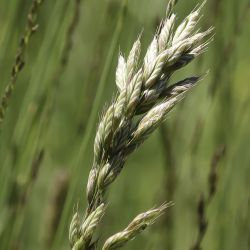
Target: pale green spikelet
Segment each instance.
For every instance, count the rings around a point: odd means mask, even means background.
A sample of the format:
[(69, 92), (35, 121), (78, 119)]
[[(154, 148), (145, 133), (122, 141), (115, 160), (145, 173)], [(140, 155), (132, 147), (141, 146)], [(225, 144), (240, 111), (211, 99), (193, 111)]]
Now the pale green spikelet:
[(172, 205), (172, 203), (167, 203), (162, 205), (158, 208), (152, 209), (146, 212), (142, 213), (135, 217), (131, 223), (122, 231), (112, 236), (106, 240), (102, 249), (105, 250), (109, 250), (116, 249), (122, 247), (128, 242), (132, 240), (149, 226), (154, 223), (156, 219), (164, 213), (168, 207)]

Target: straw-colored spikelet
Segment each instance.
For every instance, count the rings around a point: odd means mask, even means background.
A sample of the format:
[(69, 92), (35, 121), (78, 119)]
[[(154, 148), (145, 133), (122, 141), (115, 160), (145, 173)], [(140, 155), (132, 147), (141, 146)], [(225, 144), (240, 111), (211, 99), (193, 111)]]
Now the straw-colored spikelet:
[[(91, 249), (92, 243), (92, 237), (101, 216), (96, 220), (95, 226), (89, 224), (89, 220), (92, 220), (93, 213), (97, 216), (97, 210), (101, 210), (100, 214), (103, 214), (104, 208), (104, 196), (108, 186), (114, 181), (122, 170), (128, 156), (148, 138), (159, 126), (166, 118), (168, 113), (186, 96), (187, 92), (195, 86), (201, 78), (197, 76), (190, 77), (171, 85), (169, 83), (171, 76), (179, 69), (185, 66), (206, 50), (211, 38), (212, 27), (203, 32), (197, 32), (195, 28), (200, 18), (200, 12), (204, 3), (198, 7), (175, 29), (175, 25), (176, 15), (172, 13), (176, 0), (170, 0), (166, 13), (166, 17), (162, 22), (151, 42), (141, 65), (139, 63), (141, 48), (140, 35), (134, 44), (127, 59), (123, 55), (119, 54), (118, 65), (116, 71), (116, 84), (118, 89), (118, 93), (111, 104), (106, 110), (99, 124), (94, 143), (94, 162), (90, 172), (87, 187), (88, 206), (83, 224), (79, 230), (77, 241), (71, 242), (72, 248), (76, 250), (74, 243), (80, 241), (81, 245), (81, 249)], [(113, 249), (124, 244), (127, 241), (135, 237), (141, 229), (149, 225), (168, 207), (165, 205), (157, 209), (152, 210), (139, 216), (123, 231), (111, 237), (105, 244), (103, 249)], [(87, 230), (92, 233), (86, 235)], [(139, 224), (140, 218), (144, 218)], [(204, 41), (205, 36), (209, 38)]]
[(78, 212), (75, 212), (72, 219), (70, 226), (69, 233), (69, 241), (72, 248), (72, 249), (77, 250), (84, 249), (85, 245), (89, 245), (90, 243), (96, 228), (98, 225), (100, 220), (104, 213), (105, 207), (103, 203), (100, 205), (92, 212), (89, 215), (81, 224), (80, 219)]
[(149, 225), (153, 224), (158, 217), (162, 215), (165, 211), (172, 203), (162, 204), (159, 208), (152, 209), (146, 212), (142, 213), (135, 217), (131, 223), (122, 231), (114, 235), (107, 239), (102, 249), (105, 250), (110, 250), (119, 248), (125, 245), (128, 241), (132, 240), (139, 234), (146, 229)]

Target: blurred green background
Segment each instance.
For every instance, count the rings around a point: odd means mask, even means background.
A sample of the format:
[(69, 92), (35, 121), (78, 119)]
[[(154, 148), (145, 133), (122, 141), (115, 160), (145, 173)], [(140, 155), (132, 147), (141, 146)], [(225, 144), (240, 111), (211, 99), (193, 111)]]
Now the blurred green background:
[[(25, 67), (18, 77), (0, 136), (0, 249), (36, 250), (43, 249), (68, 249), (68, 229), (74, 205), (78, 203), (81, 212), (85, 210), (85, 187), (93, 156), (93, 140), (98, 120), (104, 105), (110, 101), (115, 90), (115, 70), (119, 51), (127, 55), (138, 34), (142, 32), (143, 53), (153, 36), (155, 29), (165, 14), (166, 0), (106, 0), (44, 0), (38, 15), (39, 28), (32, 38), (25, 53)], [(206, 214), (208, 225), (202, 244), (203, 250), (245, 250), (250, 249), (250, 109), (250, 61), (249, 44), (250, 40), (249, 15), (250, 4), (248, 0), (208, 0), (200, 23), (203, 28), (215, 25), (215, 38), (206, 53), (183, 70), (177, 72), (174, 78), (178, 80), (210, 70), (209, 74), (171, 114), (163, 126), (129, 159), (123, 172), (108, 191), (108, 209), (100, 230), (100, 242), (123, 228), (139, 213), (168, 200), (173, 200), (175, 204), (157, 223), (124, 248), (127, 249), (177, 249), (191, 249), (197, 237), (198, 230), (197, 217), (197, 205), (202, 194), (206, 196), (209, 190), (208, 178), (213, 160), (223, 147), (226, 153), (218, 160), (217, 190), (207, 207)], [(20, 38), (24, 30), (32, 0), (0, 0), (0, 94), (10, 80), (11, 71)], [(175, 9), (179, 23), (196, 5), (198, 0), (180, 1)]]

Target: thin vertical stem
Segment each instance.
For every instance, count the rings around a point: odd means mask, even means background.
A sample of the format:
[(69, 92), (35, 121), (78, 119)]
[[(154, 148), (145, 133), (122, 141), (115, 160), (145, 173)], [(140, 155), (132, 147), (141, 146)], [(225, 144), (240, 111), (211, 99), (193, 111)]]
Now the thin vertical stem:
[(197, 222), (198, 230), (198, 234), (195, 242), (191, 250), (200, 250), (202, 249), (201, 244), (206, 233), (208, 224), (207, 215), (206, 211), (212, 200), (215, 195), (218, 183), (218, 166), (220, 162), (225, 154), (225, 146), (223, 145), (217, 148), (212, 158), (211, 162), (210, 173), (208, 179), (208, 194), (206, 198), (205, 194), (201, 194), (200, 199), (197, 206), (197, 212), (198, 224)]
[(15, 58), (15, 60), (11, 70), (11, 76), (10, 81), (7, 85), (1, 98), (0, 103), (0, 129), (1, 129), (5, 114), (15, 86), (17, 78), (19, 74), (22, 70), (24, 66), (25, 62), (24, 57), (25, 52), (27, 49), (31, 38), (38, 28), (37, 18), (38, 12), (40, 6), (43, 2), (43, 0), (32, 0), (32, 4), (27, 16), (27, 22), (24, 33), (21, 38), (19, 44)]
[[(170, 129), (164, 124), (162, 124), (160, 128), (160, 135), (162, 143), (164, 159), (165, 175), (165, 179), (164, 184), (165, 182), (164, 193), (165, 199), (170, 201), (174, 200), (175, 191), (176, 185), (176, 167), (174, 154), (173, 150), (173, 146), (171, 142)], [(167, 235), (167, 239), (165, 243), (167, 249), (173, 249), (173, 233), (174, 217), (173, 213), (174, 213), (173, 209), (168, 211), (169, 212), (164, 215), (164, 226), (165, 226), (167, 230), (166, 235)]]

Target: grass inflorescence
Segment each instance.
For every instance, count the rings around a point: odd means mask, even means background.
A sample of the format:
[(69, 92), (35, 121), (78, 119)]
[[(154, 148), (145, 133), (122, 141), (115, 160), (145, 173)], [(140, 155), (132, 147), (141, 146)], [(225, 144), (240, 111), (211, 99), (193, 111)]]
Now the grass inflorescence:
[[(140, 65), (141, 49), (141, 35), (135, 42), (127, 58), (120, 54), (116, 71), (116, 83), (118, 91), (110, 105), (104, 113), (97, 129), (94, 145), (94, 159), (92, 168), (90, 172), (87, 187), (87, 198), (88, 204), (83, 221), (76, 210), (70, 226), (69, 238), (72, 249), (91, 249), (97, 243), (92, 240), (96, 229), (106, 209), (105, 194), (109, 186), (120, 174), (128, 157), (132, 153), (153, 133), (166, 118), (168, 113), (186, 96), (187, 92), (197, 85), (201, 77), (197, 76), (189, 77), (174, 84), (170, 84), (171, 77), (176, 71), (190, 63), (194, 59), (205, 51), (211, 39), (212, 27), (203, 32), (196, 31), (196, 26), (200, 18), (200, 12), (204, 3), (193, 10), (176, 29), (176, 15), (172, 12), (176, 1), (170, 1), (167, 8), (166, 17), (156, 32), (143, 60)], [(109, 238), (104, 245), (105, 250), (118, 248), (137, 235), (146, 225), (150, 225), (168, 206), (164, 205), (135, 218), (125, 230)], [(142, 216), (143, 223), (134, 223)]]

